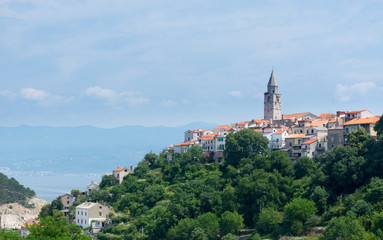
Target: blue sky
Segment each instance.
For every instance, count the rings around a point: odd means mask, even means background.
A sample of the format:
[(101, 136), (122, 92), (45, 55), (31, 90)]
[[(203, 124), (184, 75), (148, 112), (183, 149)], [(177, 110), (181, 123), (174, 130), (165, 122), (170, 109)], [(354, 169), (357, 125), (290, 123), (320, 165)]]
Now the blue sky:
[(383, 86), (383, 1), (251, 1), (132, 1), (70, 0), (62, 1), (40, 0), (1, 0), (0, 8), (0, 126), (35, 125), (66, 126), (90, 125), (102, 127), (129, 125), (155, 126), (160, 125), (173, 126), (199, 121), (222, 124), (263, 117), (263, 94), (273, 66), (282, 98), (282, 111), (286, 114), (310, 111), (317, 114), (342, 110), (359, 110), (368, 109), (378, 116), (383, 113), (382, 95)]

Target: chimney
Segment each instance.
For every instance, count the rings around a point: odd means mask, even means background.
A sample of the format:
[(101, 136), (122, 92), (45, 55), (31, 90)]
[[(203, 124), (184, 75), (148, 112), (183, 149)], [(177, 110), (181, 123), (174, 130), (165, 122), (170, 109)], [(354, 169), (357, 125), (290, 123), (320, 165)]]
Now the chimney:
[(131, 166), (130, 165), (130, 170), (133, 171), (133, 167)]

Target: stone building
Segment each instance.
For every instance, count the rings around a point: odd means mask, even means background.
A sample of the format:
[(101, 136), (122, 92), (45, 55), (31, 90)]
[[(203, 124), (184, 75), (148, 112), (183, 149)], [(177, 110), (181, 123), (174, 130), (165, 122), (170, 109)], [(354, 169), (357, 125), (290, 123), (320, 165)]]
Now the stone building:
[(271, 74), (267, 87), (267, 91), (264, 95), (264, 119), (269, 121), (276, 120), (280, 120), (282, 119), (281, 108), (281, 94), (278, 93), (278, 85), (274, 75), (274, 72), (272, 70)]

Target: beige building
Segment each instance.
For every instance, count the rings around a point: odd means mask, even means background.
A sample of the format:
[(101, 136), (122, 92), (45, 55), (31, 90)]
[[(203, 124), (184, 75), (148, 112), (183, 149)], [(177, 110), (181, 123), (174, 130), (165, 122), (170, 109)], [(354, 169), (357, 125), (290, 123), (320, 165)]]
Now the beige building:
[(89, 202), (85, 202), (80, 205), (76, 207), (76, 220), (75, 218), (76, 225), (86, 228), (92, 225), (93, 233), (96, 233), (98, 228), (98, 230), (104, 227), (105, 222), (109, 219), (109, 215), (110, 209), (107, 207), (98, 203)]
[[(362, 127), (366, 130), (368, 134), (375, 138), (377, 137), (377, 134), (375, 130), (374, 129), (375, 124), (380, 118), (380, 116), (376, 116), (374, 117), (360, 118), (356, 118), (349, 121), (344, 124), (344, 133), (345, 139), (346, 137), (346, 135), (354, 130), (358, 130), (361, 126)], [(346, 143), (346, 139), (345, 140)]]
[(119, 182), (119, 184), (121, 184), (123, 180), (124, 177), (129, 174), (133, 172), (133, 167), (131, 166), (129, 170), (127, 167), (119, 167), (118, 165), (118, 168), (114, 170), (113, 171), (113, 175)]
[(61, 200), (62, 204), (63, 204), (63, 208), (62, 212), (63, 212), (65, 216), (68, 216), (70, 211), (69, 209), (72, 205), (73, 207), (73, 196), (71, 194), (65, 193), (57, 197), (57, 199)]

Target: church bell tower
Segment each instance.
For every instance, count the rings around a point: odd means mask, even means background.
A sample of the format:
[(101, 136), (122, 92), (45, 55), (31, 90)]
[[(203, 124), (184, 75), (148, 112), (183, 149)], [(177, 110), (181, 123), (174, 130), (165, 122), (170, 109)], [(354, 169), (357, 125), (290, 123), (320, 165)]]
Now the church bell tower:
[(267, 120), (281, 120), (282, 116), (281, 111), (281, 94), (278, 93), (278, 85), (274, 75), (273, 69), (267, 86), (267, 92), (265, 92), (264, 97), (264, 119)]

